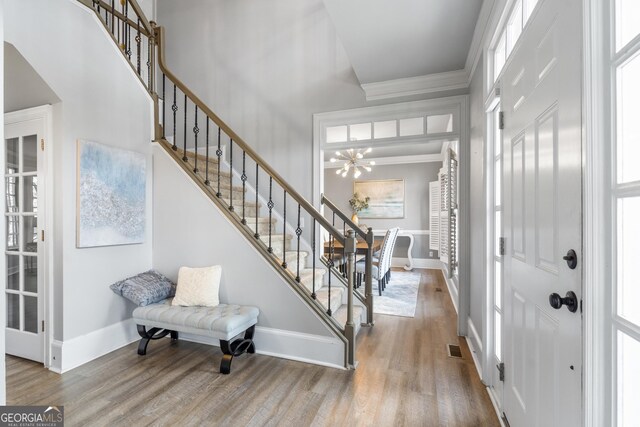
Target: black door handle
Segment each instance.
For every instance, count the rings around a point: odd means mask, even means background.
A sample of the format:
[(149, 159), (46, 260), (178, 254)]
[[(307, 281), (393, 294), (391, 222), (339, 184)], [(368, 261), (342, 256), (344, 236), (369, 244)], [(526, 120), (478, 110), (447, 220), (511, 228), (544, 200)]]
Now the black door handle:
[(561, 297), (558, 293), (552, 293), (549, 297), (549, 302), (551, 306), (555, 309), (560, 309), (564, 304), (570, 312), (575, 313), (578, 308), (578, 300), (576, 294), (572, 291), (567, 291), (565, 298)]

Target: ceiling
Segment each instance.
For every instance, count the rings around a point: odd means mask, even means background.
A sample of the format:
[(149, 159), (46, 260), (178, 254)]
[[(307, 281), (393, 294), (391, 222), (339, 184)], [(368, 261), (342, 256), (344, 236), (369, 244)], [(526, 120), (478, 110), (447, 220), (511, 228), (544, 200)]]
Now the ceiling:
[(356, 74), (361, 84), (421, 76), (464, 69), (481, 6), (483, 0), (323, 0), (334, 24), (338, 35), (347, 53)]

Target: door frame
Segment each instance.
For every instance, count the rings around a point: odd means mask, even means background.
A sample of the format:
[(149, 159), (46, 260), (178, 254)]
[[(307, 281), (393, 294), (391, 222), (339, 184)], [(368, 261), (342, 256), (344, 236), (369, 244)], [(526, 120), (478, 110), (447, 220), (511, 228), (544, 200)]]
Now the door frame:
[[(30, 108), (4, 114), (4, 127), (10, 125), (32, 120), (44, 120), (44, 133), (43, 138), (45, 142), (43, 172), (44, 180), (42, 191), (42, 209), (44, 221), (45, 238), (43, 242), (43, 282), (43, 319), (45, 323), (45, 331), (43, 335), (44, 365), (48, 369), (51, 365), (51, 355), (50, 346), (53, 341), (53, 320), (54, 316), (53, 293), (53, 270), (54, 260), (51, 242), (54, 238), (53, 215), (52, 209), (53, 205), (53, 161), (51, 153), (53, 152), (53, 110), (51, 104)], [(5, 280), (3, 291), (7, 288)], [(7, 267), (5, 263), (4, 275)]]

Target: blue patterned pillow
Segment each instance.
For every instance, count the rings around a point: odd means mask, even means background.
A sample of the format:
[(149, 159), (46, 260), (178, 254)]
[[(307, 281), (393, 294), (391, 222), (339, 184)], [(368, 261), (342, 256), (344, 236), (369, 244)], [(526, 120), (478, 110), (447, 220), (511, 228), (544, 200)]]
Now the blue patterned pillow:
[(175, 295), (176, 285), (160, 273), (154, 270), (150, 270), (128, 278), (110, 285), (111, 290), (118, 295), (125, 297), (139, 306), (144, 306), (155, 303)]

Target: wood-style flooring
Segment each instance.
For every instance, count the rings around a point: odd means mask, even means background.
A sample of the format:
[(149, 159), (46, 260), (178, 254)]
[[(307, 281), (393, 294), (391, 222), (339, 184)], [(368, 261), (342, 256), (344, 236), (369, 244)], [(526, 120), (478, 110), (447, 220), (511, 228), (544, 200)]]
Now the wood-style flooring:
[[(466, 341), (456, 336), (455, 313), (441, 271), (420, 269), (422, 275), (415, 318), (375, 315), (375, 327), (362, 329), (358, 337), (357, 357), (360, 366), (354, 371), (333, 369), (256, 354), (242, 356), (234, 360), (231, 375), (223, 376), (217, 372), (221, 356), (220, 348), (183, 341), (171, 343), (168, 338), (150, 343), (146, 357), (137, 356), (136, 342), (60, 376), (33, 362), (7, 355), (7, 405), (64, 405), (66, 426), (133, 426), (154, 425), (163, 426), (244, 425), (333, 426), (500, 426), (486, 390), (478, 377)], [(459, 344), (464, 358), (456, 359), (448, 356), (446, 344)]]

